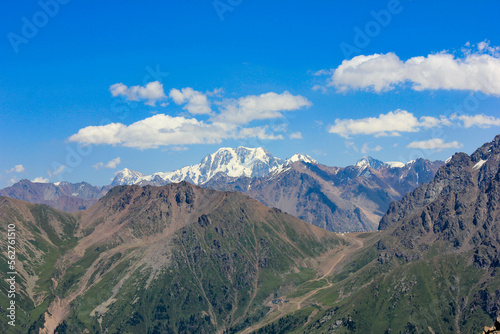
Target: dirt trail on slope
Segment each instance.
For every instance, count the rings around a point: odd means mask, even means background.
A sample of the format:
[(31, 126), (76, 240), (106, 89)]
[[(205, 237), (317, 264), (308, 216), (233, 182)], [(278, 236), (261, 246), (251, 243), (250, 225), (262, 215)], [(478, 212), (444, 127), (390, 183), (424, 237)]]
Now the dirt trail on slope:
[[(364, 238), (359, 238), (360, 233), (345, 233), (337, 235), (349, 243), (349, 245), (342, 248), (341, 250), (333, 249), (321, 257), (321, 263), (317, 269), (321, 276), (315, 279), (305, 282), (308, 283), (317, 282), (323, 280), (329, 284), (314, 289), (302, 296), (289, 299), (287, 303), (281, 304), (277, 304), (268, 303), (268, 305), (271, 309), (266, 317), (259, 323), (247, 328), (240, 333), (243, 334), (247, 334), (257, 330), (277, 320), (302, 308), (302, 304), (320, 291), (331, 287), (333, 283), (329, 281), (327, 277), (331, 275), (334, 270), (342, 263), (342, 260), (347, 259), (357, 251), (364, 247), (366, 239)], [(287, 296), (282, 296), (281, 299), (285, 300)], [(293, 293), (293, 291), (288, 293), (289, 294)]]

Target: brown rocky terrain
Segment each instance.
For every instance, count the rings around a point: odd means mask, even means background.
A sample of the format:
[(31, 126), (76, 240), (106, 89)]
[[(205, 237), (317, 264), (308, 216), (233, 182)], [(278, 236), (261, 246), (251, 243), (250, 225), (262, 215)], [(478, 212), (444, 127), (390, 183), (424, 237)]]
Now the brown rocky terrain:
[(367, 163), (342, 168), (338, 167), (330, 167), (315, 163), (295, 162), (282, 171), (259, 178), (220, 179), (216, 181), (211, 181), (203, 186), (217, 189), (240, 191), (258, 200), (268, 206), (276, 207), (286, 212), (325, 229), (338, 232), (353, 231), (371, 231), (377, 229), (379, 221), (389, 207), (391, 202), (401, 199), (405, 193), (416, 188), (420, 184), (431, 180), (438, 168), (443, 164), (439, 161), (431, 162), (427, 160), (420, 159), (400, 167), (392, 167), (369, 157), (373, 167)]
[[(214, 332), (241, 325), (253, 317), (261, 317), (265, 304), (274, 294), (289, 290), (309, 277), (318, 265), (315, 258), (340, 246), (344, 242), (332, 233), (323, 230), (275, 209), (271, 209), (240, 193), (231, 193), (202, 188), (183, 182), (160, 187), (120, 186), (114, 188), (90, 209), (75, 214), (63, 213), (49, 207), (1, 197), (0, 218), (5, 229), (9, 222), (17, 226), (22, 244), (18, 250), (20, 269), (22, 303), (24, 311), (18, 322), (34, 331), (42, 333), (91, 332), (110, 332), (161, 330), (174, 331), (188, 327), (190, 332)], [(0, 298), (0, 313), (5, 311), (8, 300)], [(1, 329), (7, 328), (5, 322), (0, 322)]]

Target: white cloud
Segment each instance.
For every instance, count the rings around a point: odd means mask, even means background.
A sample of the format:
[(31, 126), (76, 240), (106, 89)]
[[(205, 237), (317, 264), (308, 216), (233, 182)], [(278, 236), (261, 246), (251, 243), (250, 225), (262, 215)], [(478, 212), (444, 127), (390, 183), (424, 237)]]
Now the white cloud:
[(289, 135), (290, 139), (302, 139), (303, 137), (301, 132), (294, 132)]
[[(262, 126), (247, 127), (243, 126), (251, 121), (277, 118), (283, 116), (282, 112), (294, 110), (313, 105), (306, 98), (299, 95), (295, 96), (286, 91), (281, 94), (271, 92), (257, 96), (253, 95), (242, 97), (238, 99), (226, 99), (216, 104), (219, 112), (212, 112), (206, 95), (188, 87), (181, 90), (172, 89), (169, 95), (177, 105), (186, 103), (185, 109), (192, 114), (205, 114), (210, 113), (211, 117), (205, 121), (192, 117), (157, 114), (129, 125), (118, 123), (112, 123), (101, 126), (89, 126), (81, 129), (75, 134), (69, 137), (70, 141), (85, 144), (98, 144), (117, 145), (145, 149), (163, 146), (219, 143), (223, 140), (228, 139), (256, 138), (269, 140), (283, 139), (283, 136), (275, 133), (286, 131), (286, 122), (272, 127)], [(218, 96), (223, 92), (220, 88), (206, 94), (213, 96)], [(125, 94), (121, 86), (117, 88), (116, 95)], [(104, 162), (93, 165), (96, 169), (105, 167)]]
[(433, 139), (422, 141), (414, 141), (407, 145), (407, 148), (428, 149), (432, 149), (438, 151), (438, 152), (444, 150), (442, 149), (456, 148), (460, 148), (464, 145), (456, 141), (451, 142), (447, 143), (445, 142), (440, 138), (435, 138)]
[(179, 152), (188, 150), (188, 148), (184, 146), (170, 146), (170, 147), (162, 149), (162, 151), (166, 152), (170, 151), (175, 152)]
[[(187, 87), (180, 90), (174, 88), (170, 91), (169, 95), (174, 101), (177, 105), (183, 104), (187, 102), (183, 109), (194, 115), (199, 114), (210, 114), (212, 110), (211, 111), (210, 103), (208, 100), (206, 95), (189, 87)], [(218, 94), (222, 91), (216, 90), (210, 93), (214, 95)]]
[(234, 137), (235, 138), (241, 139), (248, 138), (257, 138), (266, 140), (270, 140), (283, 139), (283, 135), (279, 135), (269, 134), (267, 130), (268, 130), (268, 126), (261, 126), (263, 127), (244, 128), (240, 129)]
[(236, 125), (218, 122), (209, 123), (192, 118), (178, 117), (174, 117), (163, 114), (156, 114), (156, 115), (134, 123), (128, 126), (120, 123), (113, 123), (102, 126), (91, 126), (81, 129), (69, 138), (70, 141), (86, 144), (101, 144), (118, 145), (143, 149), (156, 148), (160, 146), (173, 145), (202, 144), (209, 144), (218, 143), (225, 139), (234, 138), (246, 138), (253, 137), (261, 139), (281, 139), (281, 136), (275, 136), (266, 132), (267, 127), (246, 128), (242, 128)]
[[(357, 56), (350, 60), (345, 60), (334, 71), (328, 83), (329, 86), (334, 86), (340, 92), (359, 89), (372, 89), (376, 92), (392, 90), (399, 85), (410, 83), (412, 88), (417, 91), (442, 89), (449, 90), (462, 90), (479, 91), (491, 95), (500, 95), (500, 58), (497, 53), (487, 54), (483, 52), (475, 52), (467, 54), (464, 58), (457, 58), (451, 54), (444, 52), (425, 56), (415, 57), (403, 61), (394, 53), (366, 55)], [(497, 50), (488, 45), (479, 43), (482, 51)]]
[(15, 172), (16, 173), (20, 173), (24, 171), (25, 171), (25, 169), (23, 165), (21, 164), (17, 165), (16, 165), (12, 168), (6, 171), (6, 173), (11, 173)]
[(259, 95), (251, 95), (237, 99), (228, 99), (222, 102), (221, 113), (214, 117), (216, 121), (235, 124), (246, 124), (254, 120), (273, 119), (283, 117), (282, 111), (292, 111), (313, 105), (307, 98), (299, 95), (293, 95), (286, 91), (281, 94), (271, 92)]
[[(478, 51), (482, 52), (486, 52), (490, 54), (494, 55), (498, 57), (500, 52), (500, 47), (498, 46), (494, 47), (490, 46), (490, 41), (486, 40), (477, 44), (477, 47)], [(470, 42), (469, 45), (470, 47)]]
[(98, 163), (94, 165), (91, 166), (96, 170), (98, 170), (104, 167), (104, 164), (101, 162)]
[(155, 82), (150, 82), (144, 86), (134, 86), (128, 87), (122, 83), (117, 83), (109, 87), (111, 93), (113, 97), (119, 96), (123, 96), (132, 101), (136, 101), (145, 100), (147, 105), (155, 106), (156, 102), (167, 98), (164, 92), (163, 85), (158, 81), (153, 81)]
[(68, 167), (64, 165), (60, 165), (56, 170), (52, 172), (49, 168), (47, 171), (47, 172), (50, 178), (51, 177), (55, 176), (57, 175), (63, 172), (63, 171)]
[(214, 97), (221, 97), (224, 92), (224, 89), (222, 88), (215, 88), (215, 89), (211, 91), (207, 91), (206, 94), (207, 96)]
[(326, 93), (328, 90), (325, 86), (321, 85), (314, 85), (312, 88), (313, 91), (321, 91), (322, 93)]
[(120, 157), (116, 157), (118, 158), (113, 159), (109, 161), (108, 161), (104, 167), (109, 169), (113, 169), (117, 167), (121, 162), (121, 161)]
[(33, 181), (32, 179), (32, 182), (37, 183), (48, 183), (49, 181), (49, 179), (39, 176), (40, 177), (36, 177)]
[(354, 142), (350, 141), (347, 141), (344, 143), (347, 149), (352, 150), (356, 152), (359, 152), (359, 150), (357, 146), (356, 146)]
[(109, 161), (105, 164), (102, 162), (100, 162), (92, 166), (93, 168), (97, 170), (103, 168), (109, 169), (113, 169), (117, 167), (121, 162), (121, 158), (119, 157), (116, 158)]
[(370, 148), (368, 143), (364, 143), (361, 149), (361, 153), (364, 154), (365, 154), (371, 151), (377, 152), (383, 149), (382, 148), (380, 145), (375, 146), (374, 148)]
[(482, 114), (481, 114), (471, 116), (467, 115), (455, 116), (452, 118), (456, 118), (462, 121), (463, 121), (463, 125), (465, 128), (469, 128), (475, 126), (483, 128), (487, 128), (491, 126), (500, 126), (500, 118), (495, 118), (495, 117)]
[(361, 134), (365, 135), (386, 136), (400, 136), (400, 132), (418, 132), (422, 128), (431, 128), (451, 124), (450, 121), (442, 117), (440, 119), (428, 116), (421, 117), (419, 121), (413, 114), (405, 110), (398, 110), (389, 112), (386, 114), (381, 114), (377, 117), (371, 117), (360, 119), (336, 119), (334, 125), (330, 126), (329, 132), (338, 134), (346, 139), (351, 135), (357, 135)]

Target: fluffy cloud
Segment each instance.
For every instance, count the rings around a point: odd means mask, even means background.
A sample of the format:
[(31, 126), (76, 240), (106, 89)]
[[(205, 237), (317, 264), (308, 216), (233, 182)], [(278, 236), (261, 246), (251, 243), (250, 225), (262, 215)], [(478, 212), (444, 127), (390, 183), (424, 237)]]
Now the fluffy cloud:
[(6, 171), (8, 173), (20, 173), (24, 171), (25, 171), (25, 169), (23, 165), (21, 164), (17, 165), (16, 165), (12, 168)]
[(290, 139), (302, 139), (303, 137), (301, 132), (294, 132), (289, 135)]
[(383, 149), (382, 148), (380, 145), (376, 145), (374, 148), (370, 148), (368, 143), (364, 143), (361, 149), (361, 153), (364, 154), (365, 154), (371, 151), (377, 152)]
[(399, 110), (385, 114), (381, 114), (377, 117), (371, 117), (360, 119), (336, 119), (334, 125), (330, 126), (329, 132), (338, 134), (346, 139), (351, 135), (360, 135), (358, 134), (381, 136), (399, 136), (401, 132), (416, 132), (423, 128), (427, 128), (436, 127), (449, 124), (449, 120), (442, 118), (436, 118), (428, 116), (421, 117), (419, 121), (413, 114), (407, 111)]
[(241, 128), (235, 125), (215, 122), (209, 123), (197, 120), (193, 118), (175, 117), (163, 114), (158, 114), (127, 126), (120, 123), (113, 123), (102, 126), (91, 126), (81, 129), (75, 134), (68, 139), (71, 141), (86, 144), (101, 144), (118, 145), (143, 149), (154, 148), (166, 145), (209, 144), (218, 143), (225, 139), (234, 138), (246, 138), (253, 137), (261, 139), (281, 139), (281, 137), (272, 135), (266, 133), (267, 127), (245, 128)]
[(102, 162), (100, 162), (92, 166), (93, 168), (97, 170), (103, 168), (109, 169), (113, 169), (117, 167), (121, 162), (121, 158), (119, 157), (116, 158), (109, 161), (105, 164)]
[[(256, 96), (252, 95), (236, 99), (226, 99), (216, 104), (220, 112), (212, 112), (206, 95), (189, 88), (173, 89), (168, 94), (176, 104), (186, 104), (184, 109), (194, 115), (211, 113), (211, 118), (205, 122), (194, 117), (176, 116), (160, 114), (141, 120), (129, 125), (118, 123), (112, 123), (101, 126), (89, 126), (81, 129), (69, 138), (70, 141), (85, 144), (99, 144), (116, 145), (146, 149), (170, 145), (209, 144), (218, 143), (226, 139), (239, 139), (254, 138), (271, 140), (284, 138), (277, 133), (287, 131), (278, 127), (261, 126), (247, 127), (246, 124), (252, 121), (276, 118), (283, 116), (282, 112), (294, 110), (310, 106), (311, 102), (299, 95), (295, 96), (287, 92), (280, 94), (272, 92)], [(222, 95), (222, 90), (218, 89), (206, 94), (213, 97)], [(93, 165), (96, 169), (105, 167), (104, 162)], [(120, 87), (117, 94), (121, 94)]]
[[(457, 58), (451, 54), (444, 52), (425, 56), (413, 57), (403, 62), (395, 53), (364, 55), (357, 56), (350, 60), (345, 60), (333, 72), (328, 85), (333, 86), (339, 91), (362, 89), (372, 89), (376, 92), (391, 90), (399, 85), (410, 83), (412, 88), (417, 91), (442, 89), (449, 90), (463, 90), (478, 91), (491, 95), (500, 95), (500, 57), (496, 54), (488, 54), (479, 52), (469, 53), (463, 58)], [(491, 50), (490, 46), (482, 45), (481, 51)]]
[(414, 141), (407, 145), (407, 148), (428, 149), (432, 149), (438, 151), (438, 152), (444, 149), (455, 148), (460, 148), (464, 145), (456, 141), (451, 142), (447, 143), (442, 140), (443, 139), (437, 138), (432, 139), (423, 141)]
[[(206, 95), (189, 87), (179, 90), (174, 88), (170, 91), (169, 95), (174, 101), (177, 105), (183, 104), (187, 102), (183, 109), (194, 115), (199, 114), (210, 114), (212, 110), (211, 111), (210, 103), (208, 100)], [(214, 94), (218, 94), (216, 90)]]
[(49, 179), (39, 176), (40, 177), (36, 177), (33, 181), (32, 179), (32, 182), (37, 183), (48, 183), (49, 181)]
[(214, 120), (226, 123), (239, 124), (246, 124), (254, 120), (272, 119), (282, 117), (282, 111), (292, 111), (313, 105), (307, 98), (299, 95), (293, 95), (286, 91), (281, 94), (271, 92), (259, 95), (252, 95), (240, 98), (236, 100), (225, 100), (222, 105), (221, 113), (214, 117)]
[(491, 126), (500, 126), (500, 118), (496, 118), (492, 116), (488, 116), (483, 114), (479, 114), (477, 115), (471, 115), (473, 116), (466, 115), (456, 116), (452, 117), (462, 121), (465, 128), (469, 128), (475, 126), (483, 128), (487, 128)]
[(148, 105), (155, 106), (156, 102), (167, 98), (164, 92), (163, 85), (157, 81), (153, 81), (155, 82), (150, 82), (144, 86), (134, 86), (128, 87), (122, 83), (117, 83), (109, 87), (111, 93), (113, 97), (119, 96), (123, 96), (132, 101), (146, 101), (145, 103)]

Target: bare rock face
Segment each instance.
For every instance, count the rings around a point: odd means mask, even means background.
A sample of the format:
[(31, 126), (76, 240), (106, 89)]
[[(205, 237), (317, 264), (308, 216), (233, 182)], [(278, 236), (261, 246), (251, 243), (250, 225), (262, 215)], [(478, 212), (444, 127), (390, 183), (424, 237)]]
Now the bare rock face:
[(392, 201), (400, 200), (406, 192), (414, 189), (423, 182), (429, 182), (437, 170), (443, 163), (439, 161), (432, 162), (424, 159), (420, 159), (395, 167), (369, 157), (365, 157), (352, 166), (342, 167), (330, 167), (313, 162), (297, 161), (280, 170), (259, 178), (241, 178), (230, 180), (226, 179), (212, 180), (203, 186), (223, 190), (240, 191), (258, 200), (266, 205), (276, 207), (290, 214), (300, 218), (314, 225), (337, 232), (371, 231), (377, 229), (379, 221), (386, 211)]
[(382, 218), (379, 229), (394, 229), (393, 235), (401, 238), (401, 244), (408, 249), (417, 249), (424, 241), (429, 244), (436, 240), (443, 240), (449, 243), (454, 249), (461, 250), (471, 248), (475, 250), (474, 259), (474, 265), (479, 268), (500, 267), (500, 228), (498, 222), (500, 215), (500, 134), (491, 142), (483, 145), (470, 156), (464, 153), (456, 153), (449, 162), (438, 170), (433, 180), (428, 184), (424, 184), (405, 196), (402, 200), (391, 204), (386, 215)]

